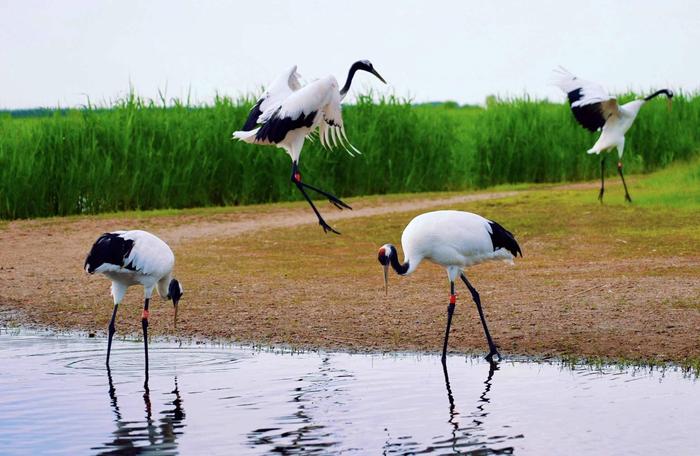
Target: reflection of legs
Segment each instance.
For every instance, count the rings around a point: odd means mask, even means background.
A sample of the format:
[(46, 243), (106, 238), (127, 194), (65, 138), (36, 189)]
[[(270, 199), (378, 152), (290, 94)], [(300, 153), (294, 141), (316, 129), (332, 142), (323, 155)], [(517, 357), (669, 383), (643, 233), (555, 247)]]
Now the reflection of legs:
[(145, 298), (144, 302), (144, 306), (142, 316), (142, 325), (144, 342), (145, 358), (145, 363), (146, 383), (148, 380), (149, 365), (148, 356), (148, 331), (149, 305), (150, 298)]
[(117, 402), (116, 390), (114, 386), (110, 368), (107, 364), (107, 372), (108, 378), (109, 390), (108, 390), (112, 406), (114, 410), (117, 420), (121, 420), (121, 416)]
[(451, 323), (452, 318), (454, 311), (456, 303), (456, 297), (454, 287), (454, 283), (452, 280), (450, 283), (450, 302), (448, 306), (448, 312), (447, 323), (444, 340), (442, 356), (442, 361), (444, 365), (446, 358), (446, 354)]
[(463, 281), (469, 290), (477, 307), (479, 314), (485, 333), (490, 350), (488, 355), (486, 357), (487, 360), (491, 361), (494, 355), (498, 357), (498, 361), (502, 358), (497, 350), (496, 346), (492, 339), (488, 329), (485, 317), (481, 306), (480, 297), (478, 293), (475, 289), (470, 283), (466, 277), (466, 275), (462, 274), (461, 277)]
[(606, 157), (604, 154), (601, 160), (601, 187), (599, 193), (598, 200), (602, 203), (603, 199), (604, 189), (604, 181), (605, 163)]
[(108, 349), (106, 361), (107, 366), (109, 366), (110, 355), (113, 337), (115, 331), (115, 319), (119, 303), (114, 304), (113, 312), (108, 328)]
[(449, 415), (450, 417), (448, 421), (453, 427), (452, 432), (452, 436), (453, 450), (455, 450), (455, 454), (459, 454), (455, 446), (457, 442), (456, 439), (456, 434), (459, 428), (459, 423), (454, 419), (460, 414), (455, 411), (455, 406), (454, 399), (450, 384), (449, 376), (446, 363), (442, 362), (445, 385), (447, 391), (449, 406)]
[(628, 202), (632, 202), (631, 198), (628, 192), (628, 191), (624, 177), (622, 167), (623, 169), (623, 165), (621, 161), (618, 161), (618, 172), (621, 178), (624, 187), (625, 193), (625, 200)]
[(483, 392), (480, 396), (480, 405), (476, 407), (482, 414), (482, 416), (487, 416), (484, 412), (484, 406), (491, 401), (487, 396), (491, 388), (491, 384), (493, 376), (495, 371), (499, 369), (498, 363), (492, 360), (489, 360), (489, 370), (487, 378), (484, 383), (486, 385)]

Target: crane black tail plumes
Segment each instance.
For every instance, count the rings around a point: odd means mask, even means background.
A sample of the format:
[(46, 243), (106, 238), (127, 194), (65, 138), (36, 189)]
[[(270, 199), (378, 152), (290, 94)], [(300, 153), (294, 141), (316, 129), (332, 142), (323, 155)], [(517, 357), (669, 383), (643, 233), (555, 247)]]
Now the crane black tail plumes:
[(489, 221), (489, 225), (491, 230), (490, 235), (493, 245), (494, 251), (500, 248), (504, 248), (510, 252), (516, 258), (519, 253), (522, 258), (522, 252), (513, 234), (496, 222), (492, 221)]

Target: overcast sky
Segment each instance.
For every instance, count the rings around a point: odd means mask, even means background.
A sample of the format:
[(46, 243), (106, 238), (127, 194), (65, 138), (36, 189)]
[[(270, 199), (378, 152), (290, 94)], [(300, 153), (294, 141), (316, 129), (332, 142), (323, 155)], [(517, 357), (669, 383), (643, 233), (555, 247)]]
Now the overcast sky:
[(184, 97), (190, 89), (194, 101), (207, 102), (217, 93), (233, 96), (256, 90), (294, 63), (306, 81), (333, 73), (342, 83), (351, 62), (368, 57), (390, 85), (384, 86), (366, 73), (355, 79), (354, 91), (370, 88), (412, 97), (417, 101), (455, 100), (461, 103), (481, 103), (488, 94), (509, 95), (527, 94), (561, 100), (558, 90), (548, 85), (551, 69), (560, 64), (582, 77), (598, 81), (611, 91), (668, 87), (691, 90), (700, 88), (700, 3), (696, 0), (636, 1), (427, 1), (255, 1), (235, 2), (213, 1), (0, 0), (0, 108), (81, 105), (88, 95), (93, 102), (108, 101), (125, 93), (131, 84), (139, 94), (152, 98), (165, 88), (169, 97)]

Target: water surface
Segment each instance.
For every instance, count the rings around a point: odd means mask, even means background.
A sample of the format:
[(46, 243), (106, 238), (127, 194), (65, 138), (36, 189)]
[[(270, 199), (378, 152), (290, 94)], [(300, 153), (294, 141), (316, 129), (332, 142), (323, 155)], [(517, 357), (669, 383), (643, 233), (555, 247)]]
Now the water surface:
[(447, 377), (437, 356), (409, 354), (389, 355), (364, 355), (341, 353), (289, 353), (240, 347), (151, 343), (149, 387), (144, 387), (142, 343), (114, 340), (110, 372), (104, 366), (106, 340), (74, 336), (0, 331), (0, 454), (138, 454), (155, 450), (161, 454), (463, 454), (696, 454), (700, 444), (700, 390), (697, 382), (679, 372), (610, 367), (601, 369), (519, 361), (502, 362), (495, 368), (479, 358), (449, 356)]

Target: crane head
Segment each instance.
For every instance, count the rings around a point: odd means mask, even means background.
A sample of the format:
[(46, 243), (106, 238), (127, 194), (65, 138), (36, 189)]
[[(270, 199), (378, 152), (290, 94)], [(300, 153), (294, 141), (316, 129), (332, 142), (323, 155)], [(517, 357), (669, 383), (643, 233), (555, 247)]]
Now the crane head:
[(174, 323), (175, 329), (177, 326), (178, 304), (181, 298), (184, 293), (184, 289), (180, 283), (177, 279), (172, 279), (169, 285), (167, 298), (172, 299), (174, 307)]
[(386, 244), (380, 248), (378, 254), (378, 262), (382, 265), (383, 269), (384, 276), (385, 294), (388, 294), (388, 271), (390, 264), (392, 255), (395, 255), (395, 249), (393, 245), (389, 244)]
[(386, 84), (386, 82), (382, 76), (375, 70), (372, 63), (369, 60), (365, 59), (356, 62), (353, 66), (358, 70), (361, 70), (369, 72), (377, 77), (381, 81)]

